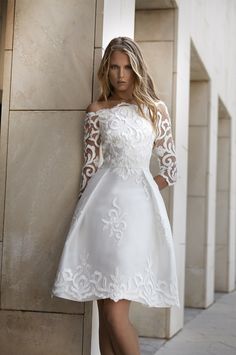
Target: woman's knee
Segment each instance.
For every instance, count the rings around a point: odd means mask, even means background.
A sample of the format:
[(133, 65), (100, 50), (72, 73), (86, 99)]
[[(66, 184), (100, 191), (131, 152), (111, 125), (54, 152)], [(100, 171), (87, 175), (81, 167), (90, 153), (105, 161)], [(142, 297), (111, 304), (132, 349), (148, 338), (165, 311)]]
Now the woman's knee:
[(129, 319), (128, 320), (129, 305), (130, 301), (125, 300), (121, 300), (117, 302), (114, 301), (110, 299), (105, 299), (101, 307), (102, 311), (103, 318), (109, 326), (115, 328), (120, 327), (123, 323), (128, 321)]

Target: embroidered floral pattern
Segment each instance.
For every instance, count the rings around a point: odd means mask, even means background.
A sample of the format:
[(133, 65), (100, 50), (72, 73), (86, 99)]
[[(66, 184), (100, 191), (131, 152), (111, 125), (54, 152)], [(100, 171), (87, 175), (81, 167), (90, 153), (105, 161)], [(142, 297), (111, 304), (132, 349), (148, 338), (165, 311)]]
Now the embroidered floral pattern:
[[(136, 105), (118, 105), (111, 109), (102, 109), (96, 112), (90, 112), (86, 114), (84, 127), (84, 162), (79, 200), (73, 216), (70, 230), (69, 230), (57, 275), (52, 291), (52, 295), (79, 301), (86, 301), (102, 298), (110, 298), (116, 301), (124, 298), (143, 303), (152, 307), (166, 307), (179, 304), (174, 251), (171, 231), (164, 203), (160, 194), (156, 192), (154, 183), (149, 168), (150, 158), (154, 149), (157, 153), (161, 174), (169, 184), (175, 183), (176, 175), (176, 161), (174, 144), (172, 138), (170, 121), (166, 107), (164, 103), (158, 102), (158, 109), (157, 132), (155, 132), (150, 121), (140, 116)], [(101, 217), (100, 206), (105, 206), (107, 209)], [(129, 205), (127, 205), (127, 196), (130, 196)], [(99, 244), (105, 239), (104, 245)], [(148, 210), (148, 215), (142, 212)], [(103, 164), (99, 165), (102, 157)], [(133, 221), (136, 216), (140, 217)]]
[(157, 134), (154, 143), (154, 153), (156, 153), (159, 163), (160, 169), (160, 173), (165, 179), (170, 186), (175, 183), (177, 178), (176, 157), (175, 147), (174, 142), (172, 137), (171, 122), (167, 108), (164, 102), (160, 101), (157, 105), (158, 111)]
[(148, 169), (149, 163), (154, 137), (154, 132), (149, 120), (143, 118), (137, 115), (137, 112), (134, 105), (131, 109), (125, 105), (121, 105), (117, 109), (110, 112), (106, 110), (100, 113), (100, 127), (102, 139), (102, 147), (104, 159), (104, 163), (115, 173), (124, 180), (127, 180), (130, 176), (140, 174), (140, 169)]
[(100, 134), (99, 127), (99, 120), (98, 115), (94, 115), (93, 111), (85, 114), (84, 129), (84, 161), (81, 178), (82, 178), (81, 183), (79, 198), (80, 198), (89, 180), (95, 173), (98, 167), (99, 159)]
[(149, 169), (149, 163), (152, 150), (156, 153), (160, 168), (160, 173), (165, 179), (169, 185), (175, 184), (177, 178), (176, 157), (175, 146), (172, 136), (171, 123), (168, 111), (164, 102), (160, 101), (157, 103), (158, 117), (156, 131), (156, 137), (150, 121), (137, 115), (136, 105), (118, 105), (111, 109), (102, 109), (96, 112), (92, 112), (86, 113), (84, 129), (84, 165), (82, 171), (82, 179), (79, 198), (83, 192), (89, 180), (95, 173), (99, 164), (99, 148), (101, 144), (104, 163), (108, 165), (112, 171), (125, 180), (133, 175), (137, 175), (141, 169)]
[(79, 301), (92, 300), (96, 298), (110, 298), (116, 301), (124, 298), (143, 303), (150, 307), (157, 306), (163, 307), (173, 305), (179, 305), (178, 296), (178, 292), (175, 282), (168, 282), (164, 280), (158, 280), (154, 275), (151, 257), (147, 257), (146, 262), (146, 267), (142, 270), (138, 270), (131, 276), (123, 275), (118, 266), (114, 268), (114, 272), (105, 274), (98, 270), (94, 270), (88, 261), (89, 257), (89, 253), (84, 253), (78, 266), (73, 269), (72, 268), (64, 269), (59, 271), (52, 291), (51, 296), (61, 294), (66, 298)]
[(121, 208), (118, 204), (117, 201), (117, 197), (114, 197), (112, 204), (113, 208), (110, 209), (108, 213), (108, 219), (102, 218), (102, 222), (104, 223), (103, 230), (108, 230), (109, 232), (109, 237), (114, 237), (119, 243), (123, 237), (124, 233), (125, 229), (126, 231), (127, 224), (125, 220), (125, 213), (122, 213)]

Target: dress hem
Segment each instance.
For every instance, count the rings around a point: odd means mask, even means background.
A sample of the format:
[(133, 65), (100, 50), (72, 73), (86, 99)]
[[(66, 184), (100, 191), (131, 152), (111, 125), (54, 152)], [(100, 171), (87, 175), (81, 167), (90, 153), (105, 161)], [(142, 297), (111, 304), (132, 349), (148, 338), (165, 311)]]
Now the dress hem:
[(93, 295), (90, 297), (83, 298), (79, 299), (73, 297), (66, 294), (61, 294), (51, 293), (51, 298), (56, 297), (65, 299), (78, 302), (82, 302), (95, 301), (103, 299), (111, 299), (115, 302), (117, 302), (124, 299), (131, 301), (140, 303), (144, 306), (148, 308), (170, 308), (175, 306), (176, 307), (180, 308), (180, 304), (178, 303), (163, 303), (153, 304), (145, 302), (143, 299), (132, 297), (127, 296), (121, 297), (115, 297), (111, 295), (105, 296), (107, 297)]

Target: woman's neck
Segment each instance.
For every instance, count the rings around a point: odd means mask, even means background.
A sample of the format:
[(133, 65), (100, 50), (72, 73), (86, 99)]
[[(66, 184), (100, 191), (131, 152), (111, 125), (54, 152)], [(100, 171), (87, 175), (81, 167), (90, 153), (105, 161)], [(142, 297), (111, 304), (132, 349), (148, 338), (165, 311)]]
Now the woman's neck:
[(129, 95), (123, 95), (115, 94), (111, 96), (110, 99), (111, 100), (117, 101), (121, 101), (121, 102), (123, 101), (130, 102), (134, 100), (133, 96), (131, 95), (127, 96)]

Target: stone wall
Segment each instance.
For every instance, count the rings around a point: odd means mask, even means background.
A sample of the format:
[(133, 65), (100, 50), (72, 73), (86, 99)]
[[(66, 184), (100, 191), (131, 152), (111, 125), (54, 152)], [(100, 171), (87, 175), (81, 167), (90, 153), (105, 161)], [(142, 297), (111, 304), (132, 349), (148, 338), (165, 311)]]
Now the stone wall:
[(62, 354), (90, 354), (92, 302), (81, 303), (50, 297), (51, 289), (79, 191), (82, 158), (83, 118), (85, 109), (92, 99), (94, 75), (94, 64), (95, 52), (99, 56), (99, 49), (95, 49), (95, 37), (99, 38), (99, 30), (95, 28), (97, 9), (95, 0), (74, 0), (66, 1), (9, 0), (7, 4), (4, 52), (3, 105), (1, 127), (1, 145), (0, 168), (1, 188), (0, 221), (2, 257), (0, 331), (0, 353), (5, 355)]

